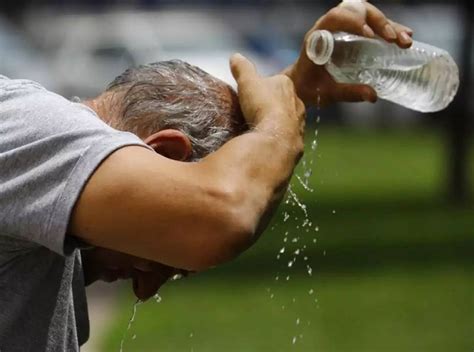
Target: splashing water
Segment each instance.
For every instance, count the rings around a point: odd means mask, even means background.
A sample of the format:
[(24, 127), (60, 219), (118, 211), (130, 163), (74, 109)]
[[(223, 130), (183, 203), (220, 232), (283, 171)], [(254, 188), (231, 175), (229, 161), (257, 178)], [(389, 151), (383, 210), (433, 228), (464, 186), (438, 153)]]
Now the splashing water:
[[(136, 299), (138, 300), (134, 303), (131, 317), (129, 320), (127, 327), (122, 337), (122, 339), (120, 345), (120, 352), (123, 352), (123, 348), (126, 337), (127, 334), (135, 320), (136, 315), (138, 306), (144, 302), (139, 299)], [(132, 340), (136, 339), (136, 335), (135, 333), (132, 337)]]
[(298, 206), (304, 213), (306, 219), (308, 218), (308, 214), (306, 205), (302, 203), (292, 189), (290, 184), (290, 186), (288, 188), (288, 192)]
[(153, 296), (153, 297), (156, 302), (156, 303), (160, 303), (162, 300), (161, 296), (157, 293)]
[[(313, 274), (313, 268), (309, 265), (311, 252), (307, 247), (308, 235), (319, 232), (319, 227), (314, 225), (309, 213), (308, 207), (299, 197), (296, 193), (295, 183), (301, 185), (303, 192), (313, 193), (315, 191), (310, 182), (313, 175), (313, 165), (316, 160), (318, 145), (318, 128), (317, 124), (314, 133), (310, 138), (305, 155), (301, 162), (301, 174), (295, 174), (294, 183), (289, 186), (284, 204), (286, 208), (282, 213), (282, 217), (283, 223), (288, 223), (291, 219), (294, 224), (293, 229), (284, 233), (283, 240), (284, 245), (278, 251), (276, 259), (281, 261), (282, 268), (283, 272), (279, 272), (275, 278), (274, 283), (281, 285), (290, 281), (290, 275), (296, 270), (301, 267), (310, 278)], [(315, 297), (315, 290), (312, 288), (306, 291), (305, 299), (310, 299), (309, 302), (313, 301)], [(293, 346), (298, 342), (298, 338), (303, 339), (302, 331), (295, 331), (292, 341)], [(301, 319), (298, 317), (295, 322), (296, 327), (301, 328)], [(296, 307), (296, 299), (294, 296), (292, 300), (294, 305), (290, 305), (294, 310)], [(318, 106), (318, 114), (315, 122), (319, 125), (320, 119)], [(316, 244), (317, 238), (309, 238), (309, 240)], [(273, 292), (270, 294), (270, 300), (276, 297)], [(280, 309), (285, 310), (285, 305), (282, 305)], [(303, 259), (297, 262), (297, 258)], [(318, 95), (318, 105), (320, 97)]]

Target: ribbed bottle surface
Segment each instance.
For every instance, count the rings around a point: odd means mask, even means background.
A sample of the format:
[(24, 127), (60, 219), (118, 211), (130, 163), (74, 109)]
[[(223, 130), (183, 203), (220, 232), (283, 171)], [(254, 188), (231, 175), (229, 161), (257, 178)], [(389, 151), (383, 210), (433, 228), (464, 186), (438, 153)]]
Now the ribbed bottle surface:
[(333, 33), (334, 43), (334, 48), (330, 59), (326, 65), (326, 70), (340, 83), (360, 83), (372, 86), (377, 92), (379, 97), (393, 102), (411, 109), (423, 112), (432, 112), (441, 110), (448, 106), (456, 94), (459, 86), (459, 73), (456, 63), (446, 51), (433, 46), (415, 41), (410, 49), (402, 49), (394, 44), (390, 44), (378, 39), (370, 39), (345, 33)]

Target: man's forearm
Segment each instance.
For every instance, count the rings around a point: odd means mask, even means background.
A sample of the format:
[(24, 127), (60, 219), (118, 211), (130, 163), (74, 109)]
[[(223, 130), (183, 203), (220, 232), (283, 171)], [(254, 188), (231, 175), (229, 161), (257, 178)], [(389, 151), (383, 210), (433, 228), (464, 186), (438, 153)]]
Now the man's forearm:
[(279, 126), (276, 117), (274, 120), (270, 119), (254, 128), (249, 132), (230, 141), (218, 151), (202, 161), (219, 175), (217, 177), (234, 186), (240, 194), (245, 215), (252, 224), (254, 235), (262, 231), (269, 218), (283, 196), (294, 169), (303, 151), (303, 127), (285, 127)]

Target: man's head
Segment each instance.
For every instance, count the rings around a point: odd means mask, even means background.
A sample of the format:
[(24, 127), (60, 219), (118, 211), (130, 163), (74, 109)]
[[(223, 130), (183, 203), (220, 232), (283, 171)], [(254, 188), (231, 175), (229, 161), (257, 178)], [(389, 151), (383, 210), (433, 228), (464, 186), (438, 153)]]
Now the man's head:
[[(173, 60), (144, 65), (129, 69), (115, 79), (108, 87), (105, 92), (90, 102), (100, 117), (114, 128), (134, 133), (151, 146), (160, 154), (179, 160), (197, 160), (216, 150), (228, 140), (242, 132), (245, 126), (236, 94), (230, 86), (198, 68), (180, 60)], [(191, 150), (183, 150), (183, 142), (192, 147)], [(183, 156), (183, 151), (189, 154)]]
[[(183, 161), (196, 161), (216, 150), (228, 140), (241, 133), (246, 129), (236, 94), (230, 86), (196, 67), (178, 60), (160, 62), (129, 69), (114, 80), (100, 96), (86, 103), (98, 113), (99, 117), (114, 128), (136, 134), (158, 153), (166, 157)], [(120, 279), (132, 278), (135, 293), (140, 300), (150, 297), (176, 270), (158, 263), (154, 263), (131, 256), (100, 248), (83, 252), (86, 281), (92, 282), (96, 280), (113, 281)]]

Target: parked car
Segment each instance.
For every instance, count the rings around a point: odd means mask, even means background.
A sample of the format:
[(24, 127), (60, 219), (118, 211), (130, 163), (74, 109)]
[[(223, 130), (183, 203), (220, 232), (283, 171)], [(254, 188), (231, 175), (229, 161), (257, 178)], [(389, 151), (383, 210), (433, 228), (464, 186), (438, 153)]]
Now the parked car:
[(54, 74), (63, 93), (67, 95), (91, 96), (98, 93), (117, 75), (130, 66), (162, 60), (181, 59), (200, 67), (211, 74), (229, 83), (233, 82), (228, 63), (230, 55), (235, 52), (240, 52), (254, 60), (263, 73), (275, 72), (275, 68), (265, 62), (262, 58), (248, 50), (237, 33), (216, 18), (199, 12), (166, 11), (154, 13), (148, 12), (115, 12), (103, 14), (70, 15), (36, 18), (29, 23), (29, 27), (36, 35), (37, 41), (43, 43), (45, 47), (50, 48), (52, 65), (54, 69)]
[(40, 83), (52, 90), (56, 88), (51, 79), (51, 73), (45, 57), (42, 53), (34, 48), (23, 33), (4, 18), (0, 16), (0, 74), (12, 78), (30, 79)]

